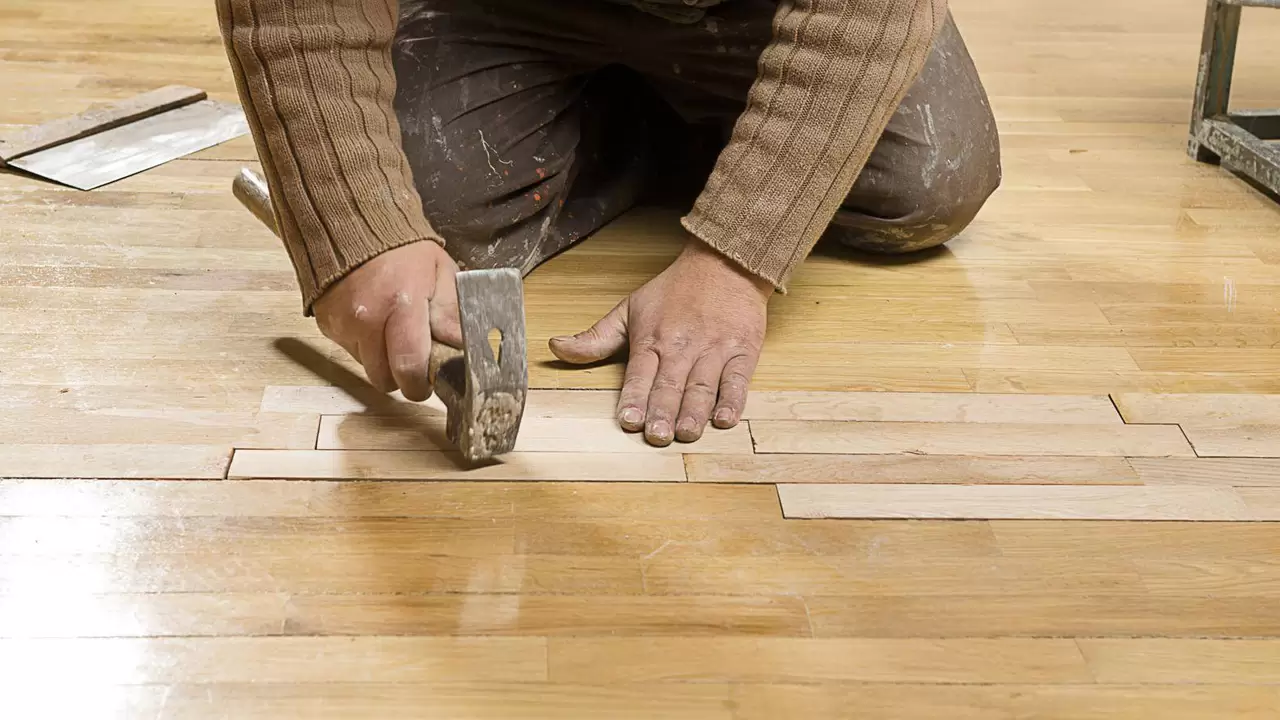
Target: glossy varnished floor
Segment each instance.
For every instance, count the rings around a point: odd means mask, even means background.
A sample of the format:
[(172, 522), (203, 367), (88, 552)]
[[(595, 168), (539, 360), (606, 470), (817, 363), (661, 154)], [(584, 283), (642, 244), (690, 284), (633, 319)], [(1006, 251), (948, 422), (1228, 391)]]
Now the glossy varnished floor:
[[(1274, 718), (1280, 704), (1280, 529), (1278, 487), (1280, 376), (1280, 207), (1216, 168), (1192, 164), (1183, 151), (1203, 15), (1201, 2), (954, 0), (953, 8), (985, 80), (1002, 132), (1005, 183), (971, 229), (940, 254), (886, 265), (858, 257), (816, 256), (772, 305), (770, 339), (757, 378), (759, 424), (712, 438), (683, 458), (607, 434), (595, 402), (531, 413), (525, 475), (544, 480), (627, 480), (623, 482), (468, 481), (413, 454), (415, 437), (359, 414), (273, 343), (295, 336), (352, 369), (301, 314), (284, 251), (229, 195), (230, 178), (254, 156), (246, 138), (87, 194), (0, 174), (0, 479), (0, 534), (0, 718), (685, 718), (734, 719)], [(0, 0), (0, 130), (77, 112), (88, 104), (179, 82), (235, 99), (208, 0)], [(584, 327), (670, 259), (679, 243), (673, 211), (644, 208), (539, 270), (527, 282), (533, 384), (542, 389), (616, 388), (620, 366), (571, 371), (548, 364), (547, 336)], [(1135, 491), (1149, 513), (1227, 522), (968, 521), (784, 519), (774, 482), (810, 487), (853, 478), (864, 495), (790, 495), (795, 507), (897, 508), (892, 492), (984, 481), (978, 516), (1007, 517), (1008, 483), (1041, 482), (1040, 511), (1077, 518), (1082, 496), (1061, 496), (1060, 485), (1090, 486), (1084, 517), (1110, 513)], [(1246, 10), (1235, 87), (1241, 107), (1280, 106), (1280, 11)], [(953, 399), (850, 396), (818, 419), (794, 412), (797, 397), (766, 390), (978, 393), (962, 411)], [(943, 517), (963, 500), (943, 493), (922, 516)], [(835, 432), (820, 423), (875, 420)]]

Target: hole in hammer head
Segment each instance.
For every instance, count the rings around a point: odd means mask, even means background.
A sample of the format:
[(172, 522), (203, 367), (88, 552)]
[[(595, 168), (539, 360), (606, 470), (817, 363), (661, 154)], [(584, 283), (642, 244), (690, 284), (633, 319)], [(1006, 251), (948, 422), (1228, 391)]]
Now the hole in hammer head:
[(488, 343), (490, 350), (490, 359), (496, 364), (500, 364), (501, 360), (501, 345), (503, 337), (500, 329), (494, 328), (489, 331), (488, 336)]

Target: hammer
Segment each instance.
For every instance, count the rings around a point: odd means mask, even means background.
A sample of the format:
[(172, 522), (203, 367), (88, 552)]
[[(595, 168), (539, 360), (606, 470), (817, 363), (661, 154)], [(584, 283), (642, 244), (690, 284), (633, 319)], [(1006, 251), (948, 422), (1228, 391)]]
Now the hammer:
[[(459, 350), (439, 342), (433, 343), (427, 379), (447, 409), (446, 433), (449, 439), (469, 462), (478, 462), (512, 451), (525, 407), (528, 381), (525, 321), (521, 275), (515, 268), (467, 270), (457, 274), (456, 281), (463, 348)], [(280, 231), (276, 222), (267, 184), (261, 176), (249, 168), (243, 168), (232, 183), (233, 194), (253, 214), (278, 236)], [(489, 343), (490, 332), (495, 329), (501, 334), (497, 358)]]

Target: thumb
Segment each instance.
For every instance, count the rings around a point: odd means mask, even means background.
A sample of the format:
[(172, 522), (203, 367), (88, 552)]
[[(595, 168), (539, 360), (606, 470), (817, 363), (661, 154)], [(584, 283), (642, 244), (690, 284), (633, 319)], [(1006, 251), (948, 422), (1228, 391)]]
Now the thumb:
[(549, 345), (551, 350), (560, 360), (575, 364), (583, 364), (601, 361), (615, 354), (625, 347), (627, 339), (628, 300), (624, 299), (600, 320), (587, 330), (572, 336), (562, 336), (551, 338)]

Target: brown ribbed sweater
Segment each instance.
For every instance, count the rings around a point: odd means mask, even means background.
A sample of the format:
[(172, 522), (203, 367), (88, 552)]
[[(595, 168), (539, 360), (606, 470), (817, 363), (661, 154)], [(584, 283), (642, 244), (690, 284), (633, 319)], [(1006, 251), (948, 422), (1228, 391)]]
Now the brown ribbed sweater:
[[(281, 233), (301, 286), (305, 314), (326, 287), (378, 253), (421, 239), (445, 243), (427, 221), (403, 149), (393, 103), (396, 86), (390, 51), (396, 28), (398, 0), (216, 0), (220, 25), (237, 86), (268, 181)], [(862, 169), (883, 128), (922, 66), (944, 18), (947, 0), (779, 0), (772, 41), (762, 53), (759, 73), (729, 142), (683, 225), (689, 232), (781, 290), (818, 240)]]

